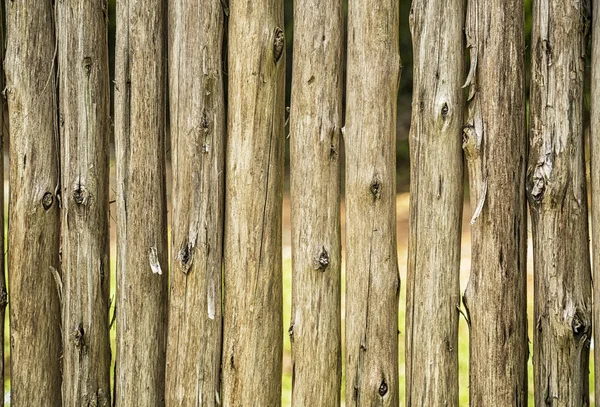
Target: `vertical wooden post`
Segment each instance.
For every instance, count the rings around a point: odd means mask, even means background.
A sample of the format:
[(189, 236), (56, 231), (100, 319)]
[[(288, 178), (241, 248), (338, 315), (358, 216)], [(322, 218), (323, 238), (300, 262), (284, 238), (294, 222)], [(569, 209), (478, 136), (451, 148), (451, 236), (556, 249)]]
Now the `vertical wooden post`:
[(61, 378), (60, 365), (61, 351), (59, 277), (59, 167), (55, 65), (56, 49), (52, 1), (32, 1), (6, 2), (7, 37), (6, 70), (9, 123), (11, 131), (10, 154), (9, 264), (11, 336), (11, 404), (18, 406), (56, 406), (61, 404)]
[[(0, 223), (2, 226), (0, 229), (0, 242), (2, 249), (0, 252), (0, 316), (1, 336), (0, 347), (0, 377), (2, 378), (1, 393), (0, 407), (4, 407), (4, 386), (5, 364), (5, 354), (4, 347), (6, 342), (5, 333), (6, 309), (8, 302), (8, 296), (5, 275), (5, 254), (4, 247), (5, 238), (4, 227), (5, 223), (4, 206), (5, 202), (4, 185), (4, 142), (9, 132), (8, 115), (6, 99), (4, 97), (0, 97), (0, 177), (1, 182), (0, 197)], [(4, 7), (0, 7), (0, 88), (5, 89), (6, 83), (4, 69), (5, 52), (4, 19)]]
[(62, 388), (64, 405), (87, 405), (110, 406), (110, 353), (108, 319), (109, 297), (109, 271), (108, 188), (110, 113), (106, 1), (65, 0), (56, 4), (59, 77), (59, 126), (61, 145), (61, 213), (62, 285), (63, 383)]
[(523, 1), (519, 0), (469, 0), (466, 22), (467, 43), (470, 50), (471, 67), (466, 83), (469, 87), (467, 122), (464, 127), (463, 145), (468, 162), (471, 200), (473, 211), (471, 276), (463, 298), (470, 320), (470, 406), (512, 405), (523, 406), (527, 404), (527, 362), (528, 356), (526, 294), (526, 229), (525, 172), (526, 158)]
[(340, 216), (340, 161), (339, 154), (342, 120), (343, 60), (343, 3), (339, 0), (296, 0), (294, 4), (294, 50), (290, 123), (291, 196), (292, 224), (292, 258), (293, 276), (291, 321), (289, 331), (293, 357), (293, 404), (299, 406), (333, 406), (340, 404), (341, 356), (341, 290), (340, 281), (341, 259)]
[(284, 135), (285, 45), (282, 0), (232, 0), (230, 4), (228, 64), (228, 127), (226, 163), (226, 190), (224, 264), (224, 339), (222, 366), (223, 372), (223, 404), (231, 406), (276, 406), (281, 404), (282, 332), (282, 301), (281, 244)]
[(531, 130), (529, 140), (529, 156), (526, 183), (533, 228), (533, 240), (535, 295), (534, 330), (534, 384), (536, 406), (559, 405), (580, 406), (589, 404), (589, 352), (592, 318), (591, 279), (589, 249), (587, 198), (583, 127), (585, 59), (587, 45), (586, 26), (590, 20), (583, 1), (563, 1), (533, 0), (531, 107)]
[[(591, 29), (592, 39), (591, 64), (591, 85), (590, 140), (591, 161), (590, 165), (591, 179), (591, 213), (593, 276), (593, 295), (595, 299), (593, 306), (593, 315), (594, 337), (600, 338), (600, 300), (600, 268), (600, 2), (594, 0), (592, 14), (592, 25)], [(600, 346), (594, 346), (595, 394), (596, 404), (600, 404)]]
[(171, 279), (166, 381), (166, 404), (175, 406), (220, 406), (220, 380), (222, 316), (221, 309), (223, 216), (224, 211), (225, 108), (222, 70), (223, 16), (222, 2), (216, 1), (201, 2), (185, 0), (170, 0), (169, 5), (169, 68), (173, 186)]
[(410, 228), (407, 284), (406, 353), (406, 390), (407, 404), (458, 406), (458, 320), (460, 300), (460, 250), (463, 197), (463, 163), (461, 142), (464, 108), (463, 84), (464, 80), (464, 62), (463, 31), (465, 4), (464, 0), (422, 2), (413, 0), (410, 19), (413, 42), (413, 107), (410, 137), (411, 167)]
[(124, 407), (137, 406), (160, 406), (164, 404), (165, 368), (165, 350), (167, 326), (166, 310), (168, 266), (165, 179), (165, 158), (166, 28), (166, 2), (162, 0), (119, 0), (117, 4), (115, 95), (115, 129), (117, 172), (117, 283), (116, 292), (117, 354), (115, 380), (115, 405)]
[(398, 375), (398, 303), (400, 283), (397, 261), (396, 230), (396, 148), (396, 125), (398, 85), (401, 69), (399, 50), (399, 6), (397, 0), (380, 3), (376, 6), (360, 0), (350, 0), (348, 6), (347, 113), (345, 131), (346, 159), (346, 246), (347, 254), (346, 289), (346, 404), (356, 406), (368, 406), (372, 405), (397, 406), (399, 402)]

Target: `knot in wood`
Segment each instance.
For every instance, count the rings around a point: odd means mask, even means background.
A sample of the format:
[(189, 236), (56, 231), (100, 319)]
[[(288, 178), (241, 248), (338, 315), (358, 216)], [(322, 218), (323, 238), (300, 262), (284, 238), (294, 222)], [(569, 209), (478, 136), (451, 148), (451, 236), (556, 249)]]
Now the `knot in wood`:
[(285, 44), (284, 32), (283, 31), (280, 27), (276, 27), (274, 33), (273, 53), (274, 57), (274, 62), (277, 63), (280, 59), (283, 53), (284, 48)]
[(50, 192), (46, 192), (43, 196), (42, 201), (42, 205), (45, 210), (49, 210), (51, 207), (53, 203), (54, 197), (52, 193)]
[(74, 202), (78, 205), (86, 205), (88, 201), (88, 198), (89, 194), (86, 188), (82, 185), (79, 185), (74, 188), (73, 192), (73, 196)]
[(327, 269), (330, 263), (330, 257), (327, 251), (323, 245), (321, 252), (317, 258), (317, 270), (324, 271)]
[(588, 327), (585, 321), (580, 314), (579, 310), (578, 310), (573, 317), (571, 324), (571, 326), (573, 333), (575, 337), (580, 337), (588, 332)]
[(84, 331), (83, 324), (79, 323), (77, 327), (74, 329), (73, 334), (73, 341), (75, 345), (75, 346), (79, 348), (83, 346), (84, 342)]
[(290, 339), (290, 342), (293, 343), (294, 341), (294, 324), (291, 324), (288, 330), (288, 334)]
[(378, 176), (375, 176), (370, 186), (370, 192), (374, 199), (379, 199), (381, 195), (382, 184)]
[(378, 391), (380, 396), (383, 397), (387, 394), (388, 390), (388, 388), (387, 384), (384, 379), (379, 387), (379, 391)]

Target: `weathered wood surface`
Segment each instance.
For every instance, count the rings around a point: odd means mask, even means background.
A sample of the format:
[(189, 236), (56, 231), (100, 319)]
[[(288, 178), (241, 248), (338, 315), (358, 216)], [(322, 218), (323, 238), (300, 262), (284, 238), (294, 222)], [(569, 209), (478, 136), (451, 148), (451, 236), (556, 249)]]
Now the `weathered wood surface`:
[(534, 0), (533, 5), (531, 100), (531, 125), (527, 174), (527, 192), (533, 228), (534, 283), (534, 385), (536, 406), (589, 406), (589, 352), (592, 318), (591, 279), (588, 232), (588, 220), (583, 128), (585, 59), (589, 18), (584, 1), (562, 1)]
[[(590, 101), (591, 99), (590, 125), (590, 143), (591, 209), (593, 281), (600, 282), (600, 2), (593, 1), (591, 34), (592, 36)], [(600, 346), (594, 346), (594, 360), (595, 400), (600, 402)], [(596, 338), (600, 337), (600, 301), (594, 301), (593, 316), (594, 334)], [(593, 295), (596, 299), (600, 298), (600, 284), (596, 283), (593, 289)]]
[(469, 0), (467, 9), (466, 26), (467, 42), (470, 52), (471, 67), (466, 83), (469, 87), (467, 123), (464, 128), (464, 147), (469, 169), (471, 205), (473, 211), (472, 234), (471, 276), (463, 299), (470, 321), (470, 402), (472, 406), (525, 406), (527, 402), (527, 368), (528, 350), (526, 296), (526, 222), (525, 177), (526, 155), (523, 4), (521, 0)]
[(368, 406), (372, 405), (397, 406), (399, 402), (398, 363), (398, 305), (400, 282), (397, 260), (396, 231), (396, 119), (398, 86), (401, 69), (399, 50), (399, 6), (397, 0), (382, 3), (375, 7), (370, 3), (359, 0), (351, 0), (348, 5), (348, 21), (347, 104), (345, 134), (346, 158), (346, 247), (347, 255), (346, 278), (346, 406)]
[(292, 258), (293, 279), (291, 320), (289, 330), (293, 361), (293, 404), (297, 406), (335, 406), (340, 404), (341, 367), (341, 304), (340, 169), (340, 142), (342, 122), (343, 60), (343, 3), (339, 0), (299, 0), (294, 3), (294, 49), (290, 127)]
[(220, 406), (220, 380), (222, 315), (221, 308), (221, 287), (224, 198), (225, 115), (222, 56), (224, 14), (221, 2), (217, 0), (202, 2), (186, 0), (170, 0), (169, 5), (169, 65), (172, 161), (173, 172), (171, 277), (166, 380), (166, 405), (171, 406)]
[[(5, 273), (5, 252), (4, 245), (0, 251), (0, 324), (4, 328), (6, 319), (6, 308), (8, 301), (8, 297)], [(6, 99), (0, 96), (0, 157), (2, 157), (2, 165), (5, 154), (4, 140), (8, 138), (8, 113)], [(5, 89), (5, 83), (4, 62), (5, 58), (4, 11), (3, 7), (0, 7), (0, 88)], [(1, 337), (0, 344), (2, 348), (0, 351), (0, 377), (4, 378), (5, 372), (5, 353), (4, 349), (6, 341), (3, 329)], [(0, 224), (5, 226), (4, 204), (5, 206), (4, 181), (3, 181), (0, 192), (0, 206), (1, 210), (0, 217)], [(4, 226), (0, 231), (0, 241), (3, 245), (5, 240)], [(3, 164), (0, 168), (0, 179), (4, 180), (4, 166)], [(4, 407), (4, 396), (0, 402), (0, 407)]]
[(461, 144), (464, 115), (464, 51), (463, 28), (465, 16), (465, 2), (461, 0), (424, 2), (413, 0), (410, 19), (413, 42), (413, 105), (410, 136), (411, 171), (410, 224), (407, 276), (406, 353), (406, 406), (458, 406), (458, 322), (460, 299), (460, 251), (463, 198), (463, 160)]
[(284, 127), (285, 47), (282, 0), (259, 0), (251, 2), (232, 0), (230, 6), (228, 41), (228, 125), (226, 161), (226, 192), (224, 258), (224, 320), (222, 368), (222, 405), (235, 406), (277, 406), (281, 404), (282, 331), (282, 278), (281, 245), (284, 142)]
[(61, 406), (61, 357), (60, 302), (56, 279), (60, 270), (59, 261), (59, 165), (55, 60), (56, 49), (52, 3), (48, 1), (6, 1), (7, 49), (5, 62), (9, 124), (11, 131), (10, 146), (9, 259), (11, 338), (11, 404), (15, 406)]
[(167, 331), (167, 283), (168, 279), (167, 226), (165, 183), (166, 13), (166, 3), (162, 0), (119, 0), (117, 5), (115, 92), (115, 130), (117, 177), (117, 269), (116, 302), (117, 348), (115, 375), (115, 403), (116, 407), (145, 406), (160, 406), (164, 404), (166, 335)]
[(110, 352), (108, 319), (109, 299), (109, 237), (108, 222), (110, 107), (108, 53), (107, 12), (106, 1), (65, 0), (56, 3), (58, 60), (59, 71), (58, 86), (59, 127), (61, 146), (61, 212), (62, 330), (63, 340), (62, 377), (63, 404), (69, 406), (110, 406)]

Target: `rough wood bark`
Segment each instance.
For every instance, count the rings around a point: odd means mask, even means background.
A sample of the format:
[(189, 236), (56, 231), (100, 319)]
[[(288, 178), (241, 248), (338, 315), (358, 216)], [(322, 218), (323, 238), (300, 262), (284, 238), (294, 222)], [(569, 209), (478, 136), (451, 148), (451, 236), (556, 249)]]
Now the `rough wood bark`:
[(224, 341), (222, 365), (223, 404), (234, 406), (277, 406), (281, 404), (282, 332), (281, 218), (282, 208), (284, 133), (284, 103), (285, 47), (282, 0), (260, 0), (251, 2), (232, 0), (230, 4), (228, 43), (228, 125), (226, 168), (226, 191), (224, 261)]
[(225, 112), (222, 69), (223, 17), (222, 3), (218, 0), (203, 2), (184, 0), (170, 0), (169, 5), (169, 68), (173, 186), (171, 279), (166, 381), (166, 404), (174, 406), (220, 406), (221, 320), (221, 287), (224, 198)]
[[(594, 337), (599, 339), (600, 335), (600, 291), (600, 245), (600, 2), (593, 1), (591, 36), (592, 34), (591, 68), (591, 81), (590, 98), (591, 102), (590, 123), (590, 151), (591, 201), (591, 212), (593, 280), (597, 283), (593, 285), (593, 297), (595, 298), (593, 306), (593, 315)], [(600, 346), (594, 346), (595, 398), (597, 405), (600, 401)]]
[(109, 297), (109, 276), (108, 189), (110, 113), (106, 1), (65, 0), (56, 3), (59, 80), (59, 126), (61, 145), (61, 207), (62, 293), (63, 375), (62, 392), (64, 405), (81, 405), (110, 406), (110, 352), (108, 319)]
[(293, 359), (293, 404), (297, 406), (335, 406), (340, 404), (341, 359), (341, 290), (340, 282), (341, 260), (340, 215), (340, 161), (339, 154), (342, 120), (343, 58), (343, 3), (339, 0), (299, 0), (294, 3), (294, 50), (290, 123), (291, 197), (292, 232), (292, 259), (293, 275), (291, 320), (289, 330)]
[(165, 180), (165, 143), (166, 43), (165, 38), (166, 2), (162, 0), (122, 0), (117, 2), (115, 97), (115, 131), (117, 166), (117, 278), (116, 295), (117, 353), (115, 379), (115, 406), (160, 406), (164, 404), (167, 282), (168, 267)]
[(347, 109), (345, 132), (346, 160), (346, 247), (347, 253), (346, 288), (346, 404), (354, 406), (380, 405), (397, 406), (399, 402), (398, 373), (398, 302), (400, 283), (397, 261), (396, 230), (396, 167), (396, 126), (397, 96), (401, 65), (399, 53), (399, 5), (397, 0), (381, 3), (376, 6), (360, 0), (351, 0), (348, 5)]
[(61, 347), (59, 291), (55, 279), (59, 272), (59, 198), (59, 166), (55, 64), (56, 50), (52, 1), (30, 1), (6, 2), (7, 20), (7, 52), (6, 57), (7, 93), (11, 134), (10, 147), (10, 196), (9, 225), (10, 229), (9, 256), (11, 338), (11, 404), (17, 406), (56, 406), (61, 404), (61, 376), (60, 369)]
[(587, 200), (583, 129), (583, 93), (587, 40), (588, 12), (583, 1), (560, 1), (536, 0), (533, 4), (531, 107), (531, 127), (527, 176), (527, 193), (532, 220), (533, 238), (535, 302), (534, 319), (534, 385), (536, 406), (589, 406), (589, 349), (591, 334), (591, 278), (589, 253)]
[(460, 299), (460, 250), (463, 197), (463, 163), (461, 143), (464, 108), (464, 62), (463, 31), (465, 4), (463, 0), (425, 2), (413, 0), (410, 16), (414, 59), (413, 108), (410, 134), (411, 172), (410, 229), (408, 256), (406, 334), (406, 406), (458, 406), (458, 322)]
[(470, 406), (525, 406), (527, 402), (527, 361), (528, 357), (526, 295), (526, 213), (525, 190), (526, 141), (525, 122), (523, 6), (522, 0), (469, 0), (466, 22), (467, 43), (470, 50), (471, 68), (466, 83), (469, 87), (467, 123), (464, 127), (463, 146), (468, 161), (471, 203), (473, 209), (472, 228), (472, 262), (470, 279), (463, 299), (470, 321)]

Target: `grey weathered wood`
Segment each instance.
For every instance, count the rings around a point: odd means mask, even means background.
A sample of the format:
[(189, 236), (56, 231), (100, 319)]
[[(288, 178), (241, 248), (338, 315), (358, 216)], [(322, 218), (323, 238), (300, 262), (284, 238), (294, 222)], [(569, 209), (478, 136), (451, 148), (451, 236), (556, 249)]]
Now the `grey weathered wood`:
[(218, 0), (207, 1), (171, 0), (169, 4), (169, 68), (173, 186), (171, 278), (166, 380), (166, 405), (171, 406), (214, 406), (220, 404), (221, 329), (221, 287), (224, 198), (225, 114), (222, 67), (223, 17), (222, 3)]
[(109, 279), (108, 184), (109, 161), (110, 109), (107, 31), (107, 5), (105, 0), (65, 0), (56, 3), (56, 20), (58, 52), (59, 126), (61, 145), (61, 218), (62, 324), (63, 346), (62, 370), (63, 374), (62, 392), (64, 405), (73, 406), (78, 405), (110, 406), (110, 351), (108, 321), (109, 295)]
[(401, 69), (399, 50), (399, 5), (397, 0), (381, 3), (376, 6), (360, 0), (350, 0), (348, 6), (348, 24), (347, 103), (345, 134), (346, 158), (346, 247), (347, 255), (346, 278), (346, 406), (386, 405), (397, 406), (399, 402), (398, 373), (398, 305), (400, 282), (397, 261), (396, 230), (396, 148), (396, 119), (398, 86)]
[(284, 108), (285, 47), (282, 0), (259, 0), (253, 1), (231, 0), (230, 7), (228, 41), (228, 126), (226, 164), (226, 194), (224, 256), (224, 320), (222, 370), (222, 405), (233, 406), (276, 406), (281, 404), (282, 333), (282, 281), (281, 246), (284, 133)]
[(31, 0), (27, 1), (6, 2), (7, 48), (5, 65), (10, 127), (11, 131), (10, 150), (9, 265), (11, 337), (11, 404), (15, 406), (61, 406), (61, 374), (60, 369), (61, 345), (59, 292), (57, 287), (59, 264), (59, 166), (56, 89), (56, 49), (52, 1)]
[(165, 370), (165, 351), (167, 327), (167, 295), (168, 267), (165, 180), (165, 128), (166, 68), (166, 2), (162, 0), (119, 0), (117, 6), (115, 93), (115, 126), (117, 181), (117, 275), (116, 298), (117, 350), (115, 380), (115, 405), (124, 407), (137, 406), (160, 406), (164, 404)]
[(471, 205), (473, 209), (471, 276), (463, 298), (470, 319), (470, 406), (525, 406), (527, 402), (527, 363), (528, 355), (526, 299), (526, 212), (525, 191), (526, 141), (525, 122), (523, 4), (521, 0), (469, 0), (466, 21), (467, 44), (470, 50), (471, 68), (465, 85), (469, 85), (468, 117), (464, 130), (464, 147), (469, 169)]
[(589, 406), (589, 351), (592, 319), (591, 280), (588, 233), (588, 221), (583, 124), (583, 93), (589, 16), (583, 1), (562, 1), (534, 0), (533, 7), (531, 98), (531, 125), (526, 187), (533, 227), (534, 283), (534, 385), (536, 406)]
[(406, 404), (422, 406), (458, 406), (458, 308), (460, 304), (460, 250), (463, 197), (463, 161), (461, 144), (464, 109), (464, 54), (463, 27), (465, 15), (465, 2), (461, 0), (424, 2), (420, 0), (413, 0), (410, 21), (413, 43), (413, 106), (410, 136), (411, 170), (410, 223), (407, 276), (406, 349)]
[[(591, 87), (590, 92), (591, 96), (590, 129), (590, 166), (591, 188), (591, 214), (593, 281), (600, 282), (600, 2), (593, 1), (591, 36), (592, 34), (591, 69)], [(600, 295), (600, 284), (596, 283), (593, 289), (593, 295), (595, 299), (593, 309), (593, 321), (595, 338), (600, 337)], [(596, 403), (600, 403), (600, 346), (594, 346), (595, 396)]]
[(340, 159), (339, 155), (342, 119), (343, 61), (343, 2), (339, 0), (296, 0), (294, 4), (294, 48), (290, 126), (292, 257), (293, 280), (291, 321), (289, 330), (293, 360), (293, 404), (297, 406), (337, 406), (340, 402), (341, 365), (341, 290), (340, 281), (341, 259), (340, 216)]

